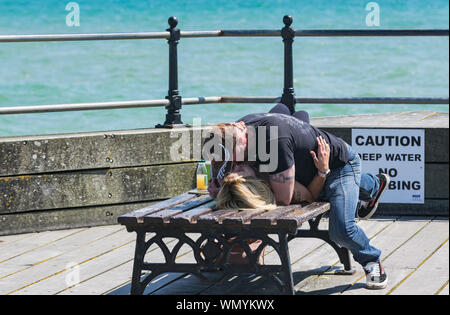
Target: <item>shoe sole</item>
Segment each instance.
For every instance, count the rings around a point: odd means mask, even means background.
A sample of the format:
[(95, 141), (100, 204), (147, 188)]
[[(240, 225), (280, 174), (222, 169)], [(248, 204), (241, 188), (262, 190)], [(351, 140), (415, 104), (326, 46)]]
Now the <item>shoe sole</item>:
[(381, 283), (368, 283), (366, 284), (368, 289), (375, 290), (385, 289), (387, 287), (388, 281), (388, 277), (386, 277), (385, 281), (384, 281)]
[(381, 198), (381, 197), (386, 190), (389, 185), (390, 181), (390, 177), (384, 174), (386, 180), (384, 188), (382, 190), (378, 196), (375, 202), (375, 206), (373, 208), (369, 213), (369, 214), (364, 217), (359, 217), (360, 220), (367, 220), (371, 218), (376, 211), (379, 203), (379, 201)]

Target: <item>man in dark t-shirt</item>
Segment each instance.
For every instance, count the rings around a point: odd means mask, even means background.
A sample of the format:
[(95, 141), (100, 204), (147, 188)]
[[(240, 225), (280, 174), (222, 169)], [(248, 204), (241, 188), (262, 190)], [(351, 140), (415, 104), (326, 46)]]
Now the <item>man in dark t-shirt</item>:
[[(330, 150), (329, 165), (331, 170), (344, 166), (348, 160), (348, 153), (347, 144), (341, 139), (327, 132), (317, 128), (292, 116), (282, 114), (265, 113), (261, 114), (250, 114), (238, 120), (244, 122), (248, 129), (251, 127), (256, 131), (256, 148), (254, 156), (248, 156), (248, 160), (254, 160), (259, 164), (266, 165), (270, 164), (272, 159), (277, 158), (276, 169), (270, 172), (272, 174), (283, 172), (295, 165), (295, 180), (307, 187), (310, 184), (317, 172), (313, 159), (310, 152), (318, 150), (317, 138), (321, 137), (329, 144)], [(266, 150), (271, 148), (270, 143), (276, 140), (277, 144), (272, 146), (277, 148), (277, 152), (268, 152), (268, 161), (262, 161), (257, 152), (261, 149), (258, 145), (264, 142), (265, 146), (262, 150)], [(274, 133), (269, 132), (271, 127), (277, 127), (276, 138), (273, 137)], [(266, 141), (259, 139), (261, 136), (265, 138)], [(261, 132), (266, 134), (261, 135)]]

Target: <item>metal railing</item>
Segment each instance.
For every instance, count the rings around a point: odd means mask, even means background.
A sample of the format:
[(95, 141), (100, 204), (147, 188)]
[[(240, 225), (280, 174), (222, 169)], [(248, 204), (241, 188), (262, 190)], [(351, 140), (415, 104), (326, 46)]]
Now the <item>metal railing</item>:
[[(169, 87), (168, 94), (165, 99), (110, 102), (26, 106), (0, 107), (0, 115), (71, 111), (165, 106), (167, 110), (165, 123), (156, 127), (172, 127), (183, 125), (180, 112), (182, 105), (225, 103), (285, 103), (293, 113), (296, 103), (319, 104), (449, 104), (449, 98), (405, 97), (364, 97), (342, 98), (296, 98), (293, 83), (293, 62), (292, 45), (295, 37), (357, 37), (390, 36), (449, 36), (449, 29), (442, 29), (416, 30), (412, 29), (396, 30), (389, 29), (373, 30), (295, 30), (291, 27), (292, 23), (292, 16), (283, 16), (284, 27), (280, 30), (224, 30), (202, 31), (181, 31), (177, 28), (178, 20), (174, 17), (170, 17), (168, 21), (170, 27), (164, 32), (115, 33), (95, 34), (58, 34), (36, 35), (0, 35), (0, 43), (25, 42), (111, 40), (154, 39), (167, 39), (169, 46)], [(281, 37), (284, 44), (284, 85), (282, 97), (211, 96), (207, 97), (182, 98), (178, 89), (178, 67), (177, 46), (180, 38), (229, 37)]]

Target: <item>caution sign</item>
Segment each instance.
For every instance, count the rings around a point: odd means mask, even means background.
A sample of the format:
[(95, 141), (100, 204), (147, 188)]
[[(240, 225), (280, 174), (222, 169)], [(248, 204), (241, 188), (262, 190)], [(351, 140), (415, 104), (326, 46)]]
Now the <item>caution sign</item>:
[(380, 202), (389, 203), (407, 203), (424, 204), (425, 192), (424, 170), (425, 164), (425, 141), (424, 130), (420, 129), (352, 129), (352, 147), (361, 156), (362, 172), (376, 174), (381, 172), (388, 174), (391, 180), (388, 189), (384, 194)]

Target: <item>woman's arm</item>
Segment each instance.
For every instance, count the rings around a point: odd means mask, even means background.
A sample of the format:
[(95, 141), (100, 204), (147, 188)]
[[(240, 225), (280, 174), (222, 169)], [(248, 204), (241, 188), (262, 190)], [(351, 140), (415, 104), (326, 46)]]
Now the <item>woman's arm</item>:
[(215, 200), (220, 190), (221, 184), (217, 178), (211, 178), (207, 189), (210, 195)]
[(294, 191), (293, 196), (291, 202), (291, 204), (297, 204), (303, 202), (301, 201), (313, 202), (314, 200), (308, 188), (296, 181), (295, 182)]
[(312, 202), (313, 201), (317, 200), (323, 188), (324, 182), (325, 184), (326, 177), (322, 177), (318, 175), (316, 175), (308, 186), (308, 188), (309, 192), (310, 190)]

